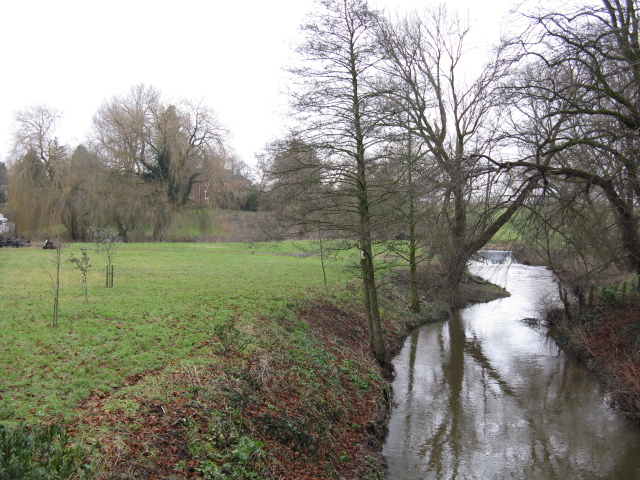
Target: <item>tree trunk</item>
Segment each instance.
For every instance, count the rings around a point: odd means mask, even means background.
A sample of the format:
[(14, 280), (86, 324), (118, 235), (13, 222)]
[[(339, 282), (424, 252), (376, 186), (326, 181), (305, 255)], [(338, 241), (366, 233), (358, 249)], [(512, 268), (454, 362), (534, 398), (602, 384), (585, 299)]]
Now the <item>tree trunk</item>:
[(380, 365), (386, 365), (386, 352), (383, 335), (380, 315), (375, 277), (374, 265), (372, 259), (372, 255), (371, 244), (363, 248), (365, 258), (363, 261), (363, 280), (365, 292), (365, 302), (369, 304), (366, 318), (370, 319), (370, 332), (369, 334), (371, 346), (374, 356)]
[[(416, 258), (416, 244), (414, 234), (410, 233), (409, 255), (410, 269), (410, 283), (411, 305), (411, 310), (416, 313), (420, 313), (420, 303), (418, 289), (417, 269)], [(415, 230), (411, 226), (410, 231)]]
[(367, 322), (368, 334), (368, 341), (369, 347), (373, 352), (375, 343), (374, 336), (374, 329), (371, 311), (371, 300), (369, 287), (366, 270), (367, 271), (365, 256), (365, 253), (361, 245), (361, 274), (363, 285), (363, 300)]
[(360, 224), (361, 244), (361, 262), (365, 304), (369, 326), (370, 344), (376, 359), (380, 365), (386, 365), (386, 354), (381, 323), (375, 278), (375, 271), (373, 259), (371, 225), (365, 168), (364, 149), (358, 158), (358, 193)]
[(408, 168), (407, 172), (408, 176), (409, 198), (408, 212), (409, 234), (409, 247), (410, 283), (411, 307), (412, 312), (420, 313), (420, 303), (418, 289), (416, 250), (417, 246), (415, 230), (416, 221), (415, 220), (415, 191), (413, 181), (413, 164), (414, 160), (412, 155), (411, 146), (411, 139), (409, 136)]
[(470, 254), (464, 254), (460, 251), (457, 251), (455, 257), (449, 260), (445, 274), (444, 288), (446, 293), (447, 302), (451, 307), (455, 306), (458, 300), (458, 296), (462, 279), (468, 262), (470, 258)]

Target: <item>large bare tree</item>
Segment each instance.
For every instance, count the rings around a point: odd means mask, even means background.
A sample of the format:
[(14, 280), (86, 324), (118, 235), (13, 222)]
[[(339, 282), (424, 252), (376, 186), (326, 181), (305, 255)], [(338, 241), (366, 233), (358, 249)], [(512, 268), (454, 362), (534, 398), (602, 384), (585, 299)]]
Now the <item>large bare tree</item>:
[(9, 192), (8, 207), (15, 221), (17, 233), (36, 235), (46, 232), (49, 227), (53, 227), (60, 223), (61, 215), (66, 203), (65, 192), (67, 180), (62, 172), (68, 160), (68, 154), (66, 148), (60, 144), (56, 133), (57, 125), (61, 117), (60, 112), (47, 106), (37, 105), (15, 113), (14, 124), (15, 126), (8, 188)]
[[(640, 233), (638, 229), (637, 205), (640, 194), (638, 143), (637, 132), (640, 127), (640, 46), (638, 28), (637, 1), (631, 0), (625, 2), (604, 0), (600, 5), (590, 4), (568, 10), (528, 15), (530, 30), (512, 43), (534, 74), (517, 87), (526, 94), (521, 100), (530, 103), (535, 102), (538, 114), (529, 109), (521, 131), (531, 138), (547, 124), (562, 125), (552, 142), (539, 143), (534, 155), (518, 161), (495, 162), (506, 169), (523, 168), (548, 178), (578, 185), (585, 194), (573, 196), (578, 202), (590, 198), (589, 189), (598, 190), (606, 199), (613, 213), (621, 245), (626, 254), (626, 259), (634, 271), (640, 275)], [(584, 235), (593, 235), (592, 231), (585, 231)], [(547, 160), (551, 154), (554, 160)]]
[(468, 261), (477, 250), (483, 247), (513, 215), (535, 186), (536, 176), (517, 179), (502, 174), (483, 157), (499, 147), (498, 125), (506, 105), (500, 88), (508, 73), (510, 64), (499, 49), (489, 62), (480, 69), (469, 60), (471, 52), (467, 42), (470, 26), (441, 5), (420, 14), (413, 14), (393, 22), (381, 23), (379, 38), (385, 49), (387, 76), (391, 79), (389, 85), (390, 111), (396, 115), (395, 124), (409, 133), (426, 154), (424, 158), (431, 164), (431, 178), (438, 186), (435, 200), (440, 206), (439, 218), (430, 227), (435, 237), (441, 224), (445, 229), (435, 246), (445, 265), (445, 288), (450, 294), (450, 302), (455, 303), (459, 285)]
[(223, 130), (218, 123), (215, 114), (208, 108), (199, 103), (187, 102), (168, 104), (162, 100), (160, 92), (152, 87), (137, 85), (126, 95), (116, 96), (104, 103), (93, 118), (93, 146), (115, 175), (132, 176), (152, 188), (156, 199), (152, 202), (154, 222), (154, 239), (160, 239), (176, 208), (185, 204), (196, 180), (207, 181), (216, 162), (222, 161), (222, 142)]
[(14, 120), (13, 144), (11, 154), (12, 158), (16, 159), (24, 156), (30, 152), (34, 155), (41, 167), (45, 176), (53, 181), (57, 181), (56, 164), (65, 156), (64, 147), (60, 145), (56, 132), (59, 123), (62, 115), (59, 110), (45, 105), (35, 105), (15, 113)]

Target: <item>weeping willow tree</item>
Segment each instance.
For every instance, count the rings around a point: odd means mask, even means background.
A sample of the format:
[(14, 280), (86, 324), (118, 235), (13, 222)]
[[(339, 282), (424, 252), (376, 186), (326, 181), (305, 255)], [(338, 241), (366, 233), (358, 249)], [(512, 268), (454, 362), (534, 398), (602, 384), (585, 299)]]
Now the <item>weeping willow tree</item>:
[(15, 231), (16, 235), (32, 236), (47, 235), (60, 225), (65, 202), (62, 189), (59, 182), (49, 174), (45, 166), (38, 156), (35, 150), (29, 149), (24, 156), (13, 162), (9, 169), (8, 196), (7, 208), (15, 224)]
[(8, 177), (8, 187), (9, 193), (8, 210), (14, 221), (17, 235), (34, 236), (57, 234), (62, 233), (63, 226), (71, 240), (82, 240), (88, 227), (93, 207), (90, 201), (93, 180), (99, 171), (96, 167), (95, 157), (80, 145), (71, 156), (66, 147), (61, 145), (55, 133), (60, 116), (59, 112), (45, 106), (35, 106), (16, 113), (15, 120), (14, 140)]
[(198, 103), (184, 102), (177, 104), (169, 104), (163, 101), (160, 92), (152, 87), (137, 85), (124, 95), (115, 96), (104, 103), (94, 115), (92, 141), (93, 149), (102, 159), (105, 167), (114, 178), (119, 177), (127, 184), (136, 183), (141, 187), (128, 199), (135, 204), (149, 204), (154, 240), (160, 240), (171, 222), (177, 209), (187, 203), (194, 183), (208, 181), (216, 165), (224, 161), (223, 130), (218, 124), (216, 117), (212, 110)]

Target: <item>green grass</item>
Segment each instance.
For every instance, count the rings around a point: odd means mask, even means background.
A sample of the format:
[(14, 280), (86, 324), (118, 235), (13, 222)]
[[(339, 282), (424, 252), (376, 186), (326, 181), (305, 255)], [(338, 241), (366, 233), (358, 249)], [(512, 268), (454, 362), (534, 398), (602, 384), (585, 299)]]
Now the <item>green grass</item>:
[(511, 223), (507, 223), (491, 238), (491, 243), (510, 245), (521, 242), (522, 240), (522, 234), (520, 230), (516, 227), (514, 227)]
[(221, 218), (223, 214), (219, 212), (215, 212), (210, 209), (204, 209), (200, 210), (186, 208), (181, 211), (167, 232), (169, 238), (187, 237), (223, 236), (227, 233), (221, 225)]
[[(158, 244), (120, 244), (116, 255), (114, 288), (106, 289), (103, 270), (106, 260), (94, 252), (93, 244), (70, 244), (62, 253), (60, 308), (59, 327), (52, 327), (53, 291), (48, 271), (54, 274), (55, 252), (33, 248), (0, 250), (0, 421), (14, 422), (45, 417), (69, 418), (76, 406), (93, 391), (109, 391), (123, 384), (127, 377), (188, 359), (211, 335), (213, 325), (235, 316), (246, 331), (260, 315), (287, 310), (289, 300), (324, 287), (319, 258), (285, 255), (296, 251), (296, 246), (288, 243), (251, 247), (244, 244), (162, 243)], [(88, 275), (89, 301), (85, 304), (79, 271), (69, 260), (71, 253), (79, 257), (82, 247), (88, 248), (92, 267)], [(333, 285), (343, 284), (346, 273), (342, 263), (331, 262), (327, 265), (329, 282)]]

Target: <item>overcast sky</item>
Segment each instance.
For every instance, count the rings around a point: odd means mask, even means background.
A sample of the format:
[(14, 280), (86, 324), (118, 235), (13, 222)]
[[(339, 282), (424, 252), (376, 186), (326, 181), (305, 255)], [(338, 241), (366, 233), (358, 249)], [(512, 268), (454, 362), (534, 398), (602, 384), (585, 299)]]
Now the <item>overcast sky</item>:
[[(293, 59), (292, 48), (305, 15), (313, 9), (314, 0), (108, 0), (4, 0), (0, 9), (0, 160), (6, 160), (12, 137), (14, 113), (33, 105), (44, 105), (62, 110), (63, 116), (58, 132), (61, 142), (73, 147), (82, 142), (90, 130), (92, 116), (106, 99), (128, 92), (131, 87), (140, 83), (156, 87), (166, 99), (201, 100), (216, 111), (220, 121), (230, 132), (229, 143), (242, 160), (253, 166), (255, 153), (284, 131), (283, 115), (286, 105), (286, 74), (282, 71)], [(500, 15), (506, 11), (507, 0), (484, 1), (454, 0), (446, 4), (468, 14), (479, 26), (486, 28), (484, 36), (498, 38)], [(436, 0), (374, 0), (372, 5), (393, 10), (421, 8)]]

